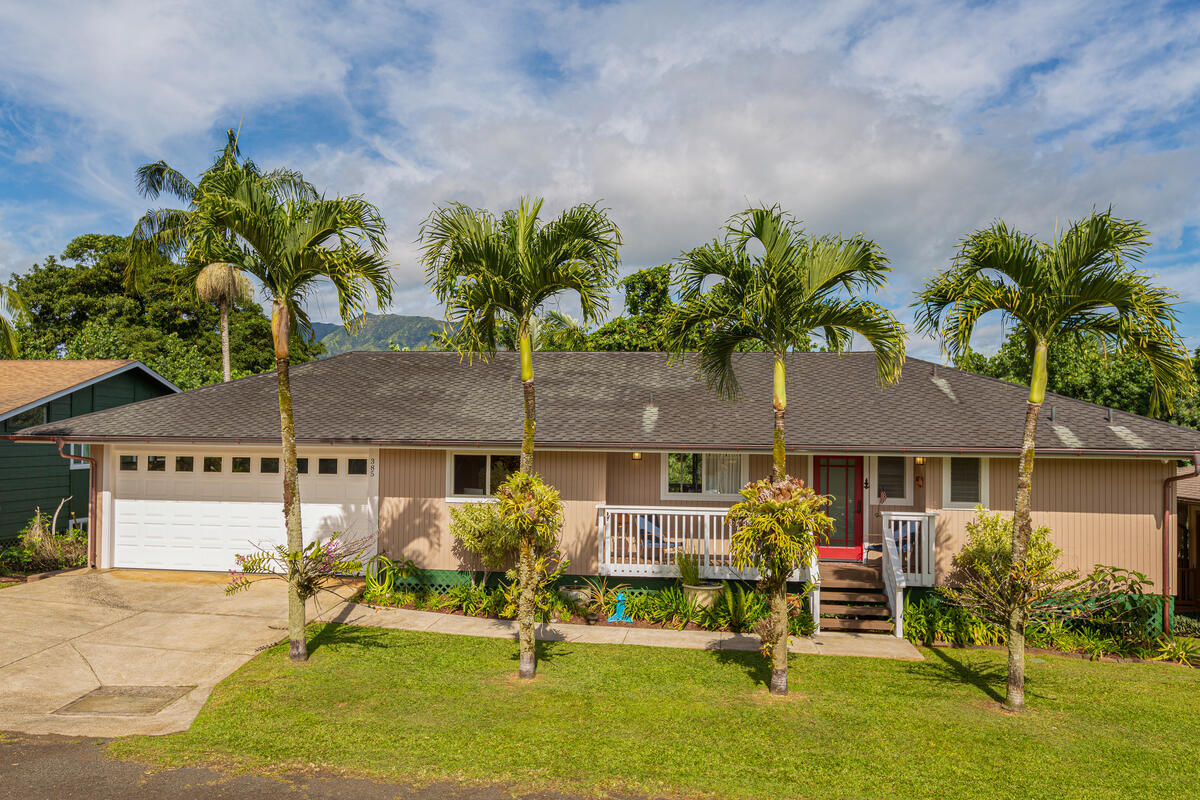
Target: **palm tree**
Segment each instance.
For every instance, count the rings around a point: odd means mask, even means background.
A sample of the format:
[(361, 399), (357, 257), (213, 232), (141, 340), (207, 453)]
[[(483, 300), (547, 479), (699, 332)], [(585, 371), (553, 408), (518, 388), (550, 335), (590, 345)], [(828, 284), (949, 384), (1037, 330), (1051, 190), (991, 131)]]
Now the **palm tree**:
[[(530, 332), (534, 351), (581, 351), (587, 349), (587, 332), (582, 323), (570, 315), (556, 310), (552, 310), (530, 319)], [(505, 317), (499, 324), (497, 344), (504, 349), (515, 351), (519, 350), (518, 333), (518, 326), (511, 318)]]
[(19, 345), (16, 333), (16, 322), (28, 316), (28, 311), (22, 298), (14, 288), (0, 284), (0, 357), (14, 359), (18, 357)]
[[(1032, 365), (1014, 507), (1011, 581), (1018, 586), (1032, 529), (1031, 494), (1037, 425), (1048, 379), (1048, 352), (1053, 345), (1090, 338), (1140, 357), (1150, 367), (1153, 383), (1152, 408), (1169, 407), (1174, 394), (1188, 384), (1190, 361), (1176, 330), (1175, 294), (1154, 285), (1147, 275), (1127, 266), (1141, 261), (1148, 246), (1148, 231), (1141, 222), (1113, 217), (1111, 208), (1074, 223), (1047, 243), (1012, 229), (1002, 221), (968, 236), (962, 243), (950, 269), (931, 279), (918, 295), (916, 321), (921, 332), (938, 335), (947, 354), (957, 358), (967, 353), (975, 326), (981, 317), (994, 310), (1021, 324), (1026, 332)], [(1025, 613), (1018, 608), (1008, 619), (1008, 675), (1005, 706), (1013, 710), (1024, 709), (1024, 655)]]
[[(903, 327), (886, 308), (857, 296), (862, 290), (880, 288), (886, 281), (887, 259), (875, 243), (862, 237), (809, 236), (779, 206), (751, 208), (729, 219), (723, 237), (680, 256), (681, 301), (671, 325), (672, 350), (683, 353), (699, 337), (700, 369), (712, 390), (729, 399), (740, 395), (740, 387), (731, 361), (734, 351), (759, 348), (773, 354), (774, 390), (773, 481), (786, 480), (785, 432), (786, 398), (785, 354), (792, 351), (810, 349), (811, 334), (818, 333), (830, 351), (842, 352), (850, 345), (854, 332), (863, 336), (875, 351), (880, 382), (889, 383), (898, 380), (904, 357), (905, 336)], [(782, 574), (765, 576), (773, 614), (771, 693), (787, 693), (787, 615), (786, 576), (795, 567), (790, 564)], [(704, 287), (713, 277), (718, 283), (709, 291)]]
[(224, 262), (215, 262), (205, 266), (197, 273), (194, 283), (196, 294), (204, 302), (219, 306), (223, 379), (227, 383), (232, 379), (229, 332), (229, 307), (237, 302), (250, 302), (254, 295), (252, 283), (237, 266)]
[[(336, 290), (340, 315), (348, 327), (361, 318), (372, 293), (381, 310), (389, 303), (394, 281), (383, 255), (386, 226), (376, 207), (357, 195), (332, 199), (285, 196), (271, 179), (241, 165), (209, 176), (214, 186), (197, 199), (196, 209), (188, 221), (186, 236), (197, 241), (194, 247), (226, 263), (242, 265), (243, 272), (256, 279), (272, 302), (272, 333), (275, 351), (281, 425), (283, 469), (283, 511), (286, 524), (288, 549), (293, 560), (302, 559), (303, 544), (293, 408), (289, 372), (291, 328), (311, 333), (311, 325), (303, 306), (305, 298), (326, 281)], [(289, 657), (294, 661), (307, 660), (304, 604), (294, 583), (289, 588)]]
[[(316, 190), (295, 171), (283, 168), (264, 174), (251, 159), (242, 159), (238, 143), (239, 132), (228, 128), (226, 144), (195, 183), (162, 160), (141, 166), (137, 171), (138, 190), (147, 199), (156, 199), (165, 193), (182, 202), (184, 208), (164, 208), (147, 211), (137, 222), (131, 234), (125, 275), (126, 283), (132, 287), (141, 282), (149, 270), (172, 264), (182, 268), (176, 273), (180, 284), (187, 291), (201, 292), (201, 277), (208, 265), (215, 261), (233, 270), (244, 270), (246, 265), (239, 261), (221, 262), (202, 250), (201, 244), (212, 238), (195, 236), (191, 219), (205, 195), (223, 186), (214, 179), (225, 172), (239, 170), (259, 177), (280, 196), (317, 198)], [(236, 294), (235, 277), (226, 270), (223, 276), (212, 275), (203, 279), (213, 290), (220, 288), (212, 280), (234, 293), (226, 295), (226, 303), (200, 295), (202, 300), (217, 304), (221, 310), (222, 361), (224, 380), (231, 380), (228, 320), (228, 307), (243, 297)], [(230, 258), (241, 258), (241, 251), (234, 249), (225, 254)], [(225, 237), (230, 238), (232, 234), (226, 230)]]
[[(488, 357), (496, 352), (500, 325), (507, 321), (515, 326), (524, 401), (524, 420), (519, 471), (531, 475), (536, 421), (533, 358), (533, 321), (546, 302), (567, 291), (579, 296), (584, 325), (601, 317), (608, 309), (608, 290), (615, 282), (621, 234), (604, 210), (594, 205), (576, 205), (549, 222), (541, 222), (542, 199), (521, 198), (516, 209), (497, 217), (487, 210), (477, 210), (458, 203), (436, 208), (421, 226), (422, 256), (429, 282), (440, 302), (444, 303), (452, 334), (449, 340), (462, 355)], [(534, 544), (530, 536), (522, 535), (519, 550), (520, 595), (518, 617), (520, 636), (520, 678), (534, 678), (536, 671), (534, 636)]]

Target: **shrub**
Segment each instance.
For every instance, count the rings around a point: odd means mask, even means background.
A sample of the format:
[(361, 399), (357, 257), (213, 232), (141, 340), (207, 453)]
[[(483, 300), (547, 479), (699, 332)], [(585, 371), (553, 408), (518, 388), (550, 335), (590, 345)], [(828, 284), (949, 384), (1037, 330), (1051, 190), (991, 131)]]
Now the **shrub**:
[(450, 509), (450, 531), (467, 550), (478, 556), (486, 569), (493, 570), (506, 569), (519, 544), (517, 529), (503, 519), (499, 505), (494, 502), (469, 502), (452, 505)]
[(680, 550), (675, 553), (675, 563), (680, 572), (680, 579), (682, 584), (690, 586), (699, 586), (701, 581), (700, 572), (700, 564), (698, 555)]
[(17, 543), (3, 552), (0, 558), (6, 568), (26, 572), (45, 571), (78, 567), (86, 564), (88, 539), (86, 532), (78, 529), (71, 529), (63, 533), (56, 533), (53, 527), (54, 521), (51, 516), (38, 510), (20, 533)]
[(1172, 617), (1172, 629), (1176, 635), (1200, 638), (1200, 619), (1185, 615), (1177, 614)]

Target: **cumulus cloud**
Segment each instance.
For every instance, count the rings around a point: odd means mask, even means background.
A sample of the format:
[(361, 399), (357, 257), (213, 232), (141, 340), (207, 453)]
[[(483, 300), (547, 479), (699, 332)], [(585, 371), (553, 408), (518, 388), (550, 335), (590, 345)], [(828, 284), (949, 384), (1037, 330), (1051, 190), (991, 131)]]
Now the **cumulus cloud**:
[(1146, 220), (1170, 257), (1161, 276), (1182, 290), (1196, 275), (1186, 233), (1196, 226), (1200, 146), (1180, 122), (1195, 110), (1200, 89), (1196, 12), (1163, 4), (1129, 9), (1066, 0), (985, 5), (932, 2), (791, 4), (657, 3), (490, 5), (427, 2), (400, 9), (355, 2), (336, 6), (174, 5), (147, 12), (134, 3), (45, 25), (56, 10), (48, 5), (0, 12), (9, 96), (68, 114), (84, 145), (74, 150), (80, 191), (129, 219), (141, 207), (127, 178), (136, 159), (151, 151), (202, 165), (214, 131), (246, 108), (263, 120), (285, 115), (315, 125), (335, 117), (349, 134), (334, 141), (297, 134), (253, 154), (262, 163), (288, 162), (333, 191), (362, 193), (382, 207), (392, 226), (391, 251), (400, 285), (393, 307), (402, 312), (432, 312), (412, 241), (432, 204), (452, 200), (502, 209), (523, 193), (544, 195), (549, 208), (598, 199), (611, 208), (625, 235), (628, 267), (660, 263), (713, 236), (726, 216), (752, 202), (781, 203), (817, 232), (866, 232), (885, 246), (897, 273), (883, 300), (901, 310), (925, 277), (947, 263), (960, 236), (999, 217), (1045, 236), (1060, 222), (1114, 202), (1120, 213)]

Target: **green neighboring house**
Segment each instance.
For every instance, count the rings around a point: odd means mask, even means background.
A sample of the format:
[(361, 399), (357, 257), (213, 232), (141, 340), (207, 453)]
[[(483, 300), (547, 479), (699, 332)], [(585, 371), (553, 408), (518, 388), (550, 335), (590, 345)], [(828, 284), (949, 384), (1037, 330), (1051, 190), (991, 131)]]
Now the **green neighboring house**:
[[(173, 384), (137, 360), (5, 360), (0, 362), (0, 434), (11, 434), (32, 426), (52, 422), (180, 391)], [(54, 444), (22, 444), (0, 439), (0, 545), (13, 541), (38, 508), (52, 514), (62, 499), (71, 498), (58, 517), (60, 530), (73, 518), (85, 528), (88, 513), (89, 461), (63, 459)], [(87, 456), (87, 445), (68, 445), (66, 451)]]

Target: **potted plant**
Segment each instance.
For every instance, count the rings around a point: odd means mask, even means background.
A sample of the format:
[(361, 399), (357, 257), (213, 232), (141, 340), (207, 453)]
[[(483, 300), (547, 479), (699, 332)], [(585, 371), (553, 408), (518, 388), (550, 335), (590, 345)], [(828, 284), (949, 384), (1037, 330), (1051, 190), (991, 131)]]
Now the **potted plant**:
[(702, 582), (700, 575), (700, 563), (698, 555), (680, 550), (675, 554), (675, 562), (680, 573), (680, 577), (685, 595), (699, 608), (708, 609), (713, 606), (722, 588), (722, 584), (716, 583)]

